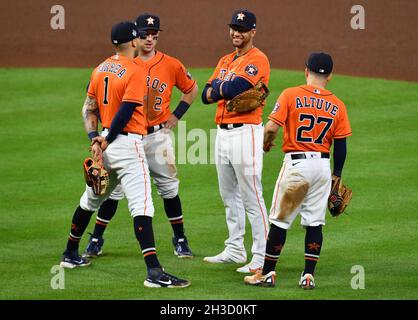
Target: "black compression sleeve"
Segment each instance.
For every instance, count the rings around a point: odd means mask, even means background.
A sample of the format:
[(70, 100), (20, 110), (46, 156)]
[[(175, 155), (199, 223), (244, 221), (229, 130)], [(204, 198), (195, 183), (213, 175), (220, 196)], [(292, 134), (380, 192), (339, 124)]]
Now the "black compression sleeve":
[(334, 151), (333, 155), (334, 161), (334, 167), (333, 174), (340, 177), (341, 176), (344, 164), (346, 158), (347, 150), (346, 138), (341, 138), (343, 139), (335, 139), (334, 142)]
[(253, 86), (250, 82), (245, 79), (241, 77), (235, 77), (233, 80), (229, 81), (225, 81), (222, 86), (222, 93), (223, 97), (227, 100), (231, 100), (233, 98), (237, 95), (252, 88)]
[(109, 132), (106, 138), (109, 144), (112, 142), (123, 129), (127, 124), (131, 118), (135, 110), (135, 109), (138, 105), (138, 103), (130, 102), (126, 102), (122, 101), (122, 103), (119, 109), (119, 110), (114, 117), (112, 121), (111, 125), (109, 129)]

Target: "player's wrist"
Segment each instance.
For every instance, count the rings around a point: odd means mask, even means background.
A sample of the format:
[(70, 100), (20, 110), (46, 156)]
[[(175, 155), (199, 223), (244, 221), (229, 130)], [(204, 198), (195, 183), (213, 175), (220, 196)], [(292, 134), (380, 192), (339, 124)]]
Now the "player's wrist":
[(98, 131), (92, 131), (88, 133), (88, 136), (91, 142), (95, 137), (99, 136), (99, 135)]
[(222, 80), (215, 78), (217, 79), (212, 80), (211, 82), (211, 86), (213, 89), (214, 90), (218, 92), (219, 94), (220, 92), (220, 88), (223, 82)]
[(342, 173), (342, 170), (334, 170), (333, 172), (333, 176), (341, 177)]
[(223, 99), (221, 95), (214, 89), (212, 87), (212, 90), (210, 92), (210, 98), (214, 101), (212, 102), (216, 102), (222, 99)]
[(179, 120), (181, 119), (181, 118), (187, 111), (190, 106), (190, 104), (185, 101), (180, 101), (177, 106), (175, 110), (174, 110), (172, 114)]

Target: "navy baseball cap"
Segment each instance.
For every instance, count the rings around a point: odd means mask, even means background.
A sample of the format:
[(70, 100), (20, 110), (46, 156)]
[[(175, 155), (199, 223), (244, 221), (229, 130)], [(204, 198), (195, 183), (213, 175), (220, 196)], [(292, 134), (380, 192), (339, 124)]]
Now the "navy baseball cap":
[(306, 67), (311, 71), (319, 74), (323, 74), (326, 75), (331, 73), (333, 69), (333, 62), (332, 57), (328, 54), (321, 52), (319, 53), (311, 53), (306, 63)]
[(160, 28), (160, 18), (156, 15), (147, 13), (139, 15), (136, 19), (135, 22), (139, 30), (153, 30), (162, 31)]
[(125, 21), (127, 22), (123, 22), (116, 24), (112, 27), (111, 34), (111, 39), (112, 43), (116, 45), (118, 44), (122, 44), (130, 41), (140, 36), (140, 33), (137, 27), (134, 23)]
[(255, 14), (247, 10), (243, 9), (242, 10), (238, 10), (233, 13), (230, 24), (227, 24), (231, 27), (239, 27), (246, 31), (249, 31), (255, 28), (256, 28), (256, 18)]

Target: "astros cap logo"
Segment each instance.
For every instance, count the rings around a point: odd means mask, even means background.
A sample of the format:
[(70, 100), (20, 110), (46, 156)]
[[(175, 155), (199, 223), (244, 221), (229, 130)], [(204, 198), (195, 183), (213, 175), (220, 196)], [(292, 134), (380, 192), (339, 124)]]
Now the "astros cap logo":
[(148, 17), (150, 18), (146, 19), (148, 23), (148, 25), (154, 25), (154, 19), (152, 17)]
[(242, 13), (238, 13), (237, 16), (237, 20), (244, 20), (245, 15), (241, 12)]

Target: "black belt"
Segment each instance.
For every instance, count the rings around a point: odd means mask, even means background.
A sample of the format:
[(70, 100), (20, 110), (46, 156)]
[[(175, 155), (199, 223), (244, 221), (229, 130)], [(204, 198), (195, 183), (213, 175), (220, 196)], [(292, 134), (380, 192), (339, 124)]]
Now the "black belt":
[[(291, 154), (291, 159), (294, 160), (303, 159), (307, 159), (307, 157), (305, 153), (301, 153), (297, 154)], [(330, 157), (329, 153), (321, 153), (321, 158), (330, 158)]]
[(147, 133), (150, 134), (151, 134), (163, 128), (164, 126), (163, 122), (162, 124), (161, 122), (160, 124), (155, 126), (149, 127), (147, 129)]
[(236, 123), (232, 124), (220, 124), (220, 126), (218, 126), (222, 129), (226, 129), (227, 130), (240, 127), (244, 125), (243, 123)]

